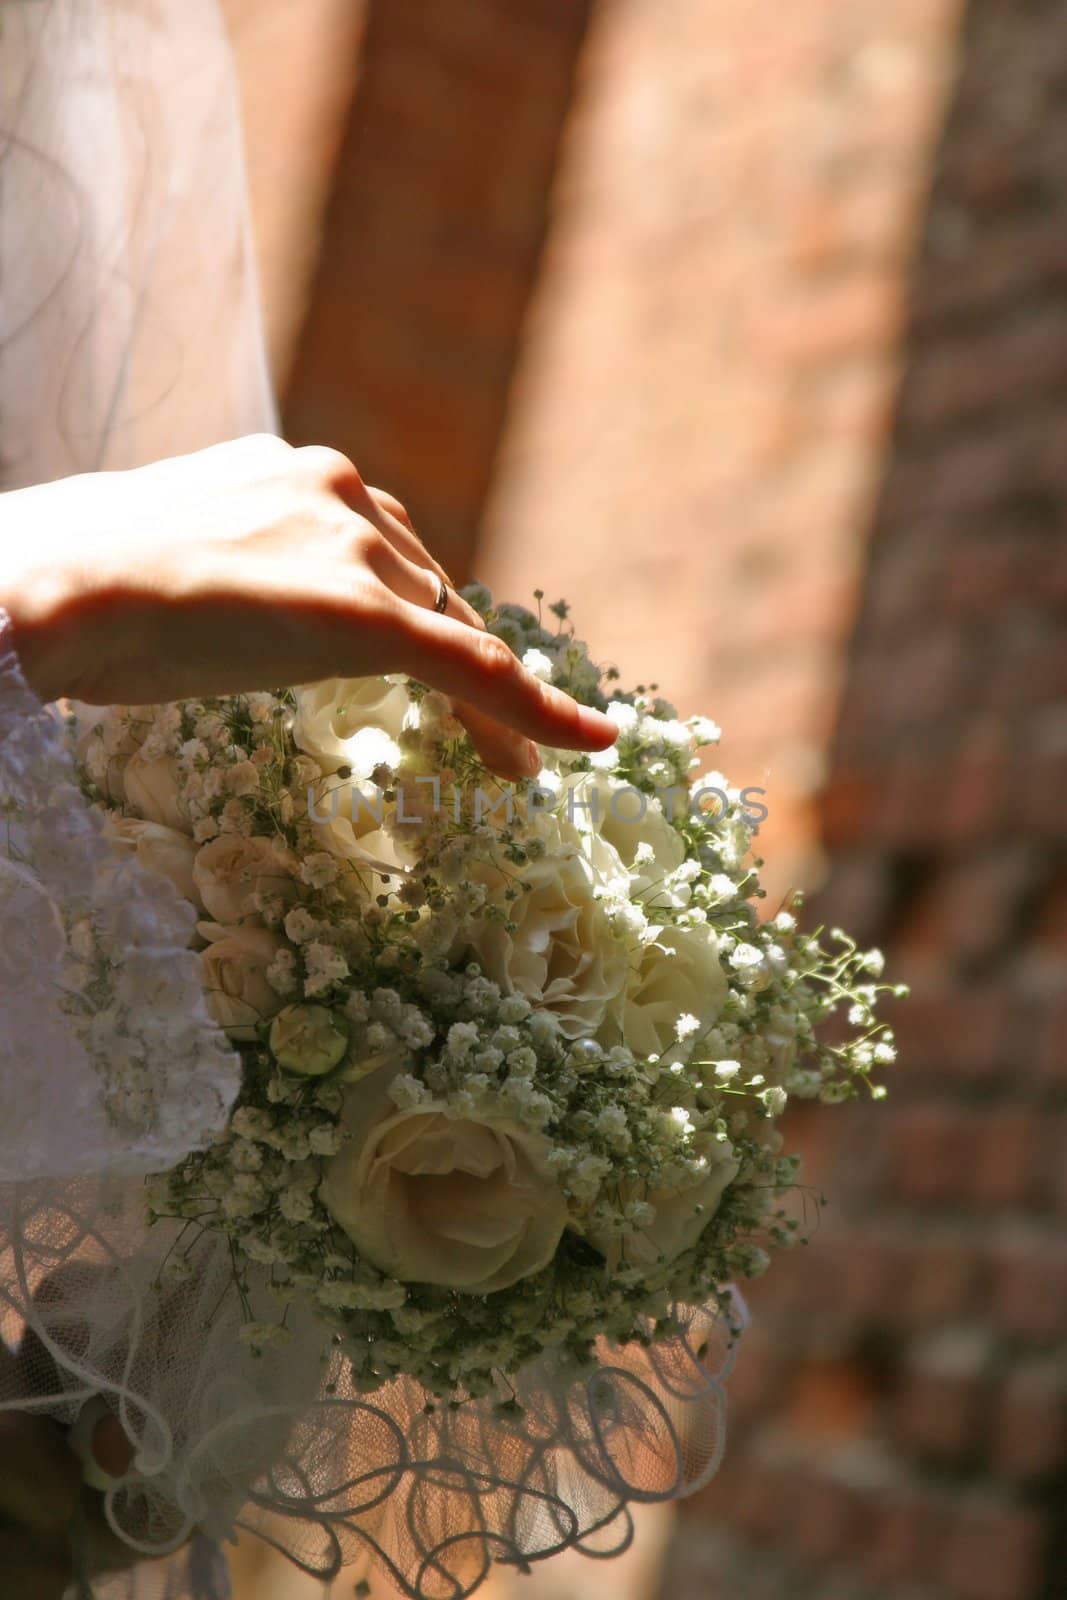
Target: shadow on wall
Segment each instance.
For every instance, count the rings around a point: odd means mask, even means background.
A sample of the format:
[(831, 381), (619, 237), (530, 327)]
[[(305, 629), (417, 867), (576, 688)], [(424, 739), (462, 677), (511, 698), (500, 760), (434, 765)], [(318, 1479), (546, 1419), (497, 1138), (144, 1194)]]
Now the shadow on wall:
[(820, 815), (833, 868), (817, 914), (886, 949), (890, 973), (913, 984), (913, 999), (899, 1009), (900, 1058), (888, 1106), (832, 1118), (798, 1108), (792, 1128), (809, 1153), (808, 1180), (833, 1195), (810, 1250), (797, 1250), (754, 1292), (755, 1328), (738, 1366), (731, 1447), (721, 1476), (684, 1515), (659, 1593), (674, 1600), (741, 1592), (750, 1600), (859, 1600), (921, 1594), (927, 1600), (1054, 1600), (1067, 1573), (1067, 1166), (1067, 537), (1067, 31), (1061, 6), (973, 0), (964, 17), (959, 77), (936, 156), (930, 204), (910, 296), (902, 387)]
[(591, 0), (536, 0), (513, 6), (494, 0), (448, 0), (448, 5), (410, 5), (368, 0), (360, 54), (358, 87), (337, 165), (310, 305), (296, 349), (284, 403), (286, 434), (295, 443), (327, 441), (353, 458), (367, 477), (402, 498), (418, 528), (431, 530), (434, 551), (458, 582), (466, 579), (475, 530), (487, 491), (526, 308), (546, 232), (551, 179)]

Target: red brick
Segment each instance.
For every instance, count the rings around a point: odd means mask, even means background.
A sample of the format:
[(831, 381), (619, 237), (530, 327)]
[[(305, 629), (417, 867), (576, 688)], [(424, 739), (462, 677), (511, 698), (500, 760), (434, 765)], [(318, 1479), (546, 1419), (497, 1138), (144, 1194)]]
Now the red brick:
[(1028, 763), (1017, 788), (1015, 800), (1015, 818), (1017, 826), (1028, 829), (1037, 836), (1062, 841), (1067, 835), (1067, 807), (1063, 801), (1067, 790), (1067, 754), (1047, 754), (1038, 756)]
[(1059, 387), (1067, 375), (1067, 340), (1063, 339), (1062, 318), (1059, 312), (1031, 316), (1016, 326), (944, 340), (935, 350), (928, 350), (907, 381), (903, 403), (909, 429), (927, 429), (986, 416)]
[(1061, 872), (1047, 887), (1037, 908), (1035, 934), (1036, 942), (1064, 959), (1064, 973), (1067, 978), (1067, 873)]
[(1015, 788), (1011, 764), (1002, 751), (962, 751), (945, 774), (943, 795), (939, 808), (939, 829), (959, 847), (987, 842), (991, 837), (999, 835), (1014, 822)]
[(1023, 535), (1004, 520), (998, 522), (994, 530), (987, 533), (968, 531), (950, 542), (942, 558), (940, 602), (945, 609), (959, 617), (992, 615), (1017, 593), (1026, 596), (1029, 586), (1027, 582), (1041, 542)]
[(946, 535), (952, 523), (917, 511), (898, 535), (875, 552), (864, 601), (863, 635), (895, 639), (904, 627), (914, 626), (917, 620), (937, 615), (941, 609), (941, 574), (946, 558)]
[(1051, 615), (1045, 616), (1032, 605), (1005, 618), (995, 634), (996, 648), (991, 657), (991, 673), (984, 697), (987, 705), (996, 714), (1029, 712), (1035, 704), (1062, 703), (1067, 697), (1067, 645), (1058, 619)]
[(991, 1398), (992, 1339), (983, 1330), (971, 1329), (946, 1329), (928, 1337), (909, 1356), (909, 1367), (892, 1410), (894, 1430), (901, 1443), (922, 1457), (946, 1462), (961, 1462), (975, 1456), (981, 1443)]
[(1039, 1082), (1050, 1091), (1061, 1092), (1067, 1089), (1067, 1000), (1052, 997), (1039, 1009), (1036, 1041), (1034, 1050), (1036, 1069)]
[(947, 1102), (897, 1109), (891, 1115), (886, 1135), (889, 1155), (889, 1180), (893, 1192), (906, 1202), (919, 1205), (949, 1204), (955, 1201), (966, 1182), (974, 1155), (973, 1127), (958, 1107)]
[(1039, 1594), (1048, 1534), (1041, 1514), (1000, 1498), (976, 1497), (961, 1509), (944, 1550), (941, 1579), (954, 1600), (1018, 1600)]
[(790, 1549), (805, 1563), (835, 1564), (847, 1558), (850, 1546), (862, 1531), (862, 1514), (846, 1484), (812, 1470), (800, 1476), (794, 1486), (788, 1507), (783, 1509)]
[(831, 1251), (834, 1268), (834, 1304), (846, 1325), (875, 1326), (893, 1325), (900, 1320), (910, 1271), (912, 1243), (904, 1234), (872, 1230), (853, 1231), (829, 1244), (818, 1241), (820, 1251)]
[(912, 1245), (911, 1271), (903, 1292), (902, 1312), (909, 1325), (918, 1328), (928, 1328), (964, 1319), (973, 1308), (982, 1276), (982, 1259), (970, 1229), (955, 1228), (951, 1231), (935, 1231), (925, 1226)]
[(992, 1458), (997, 1473), (1025, 1480), (1044, 1478), (1062, 1471), (1067, 1463), (1067, 1368), (1061, 1360), (1030, 1361), (1008, 1374), (999, 1393), (992, 1421)]
[(1067, 244), (1059, 218), (1046, 213), (1006, 219), (980, 233), (968, 255), (966, 270), (961, 271), (958, 263), (929, 262), (924, 268), (913, 307), (914, 316), (925, 327), (935, 326), (946, 318), (988, 311), (1002, 302), (1010, 304), (1012, 297), (1058, 286), (1067, 274)]
[(746, 1422), (776, 1408), (780, 1404), (784, 1388), (792, 1376), (791, 1362), (781, 1344), (773, 1340), (760, 1322), (754, 1321), (745, 1332), (729, 1382), (729, 1401), (732, 1425)]
[(942, 832), (939, 820), (944, 791), (944, 775), (932, 752), (908, 740), (888, 765), (877, 788), (877, 803), (866, 816), (863, 832), (868, 841), (873, 836), (886, 849), (926, 849)]
[(881, 788), (877, 777), (873, 772), (836, 770), (821, 795), (821, 812), (824, 831), (831, 846), (845, 848), (870, 842), (870, 820), (880, 801)]
[(1049, 1110), (1043, 1120), (1043, 1142), (1039, 1162), (1037, 1193), (1039, 1204), (1059, 1214), (1060, 1218), (1067, 1217), (1067, 1112)]
[(1053, 1230), (1020, 1227), (1014, 1230), (1006, 1229), (990, 1248), (991, 1310), (997, 1326), (1005, 1333), (1039, 1344), (1051, 1344), (1060, 1338), (1067, 1321), (1067, 1240)]
[(996, 1209), (1025, 1207), (1039, 1197), (1043, 1176), (1043, 1160), (1046, 1120), (1039, 1107), (1010, 1103), (983, 1107), (974, 1124), (974, 1160), (967, 1191), (979, 1207)]
[(953, 710), (965, 696), (972, 665), (966, 643), (955, 630), (943, 626), (922, 631), (910, 638), (896, 643), (881, 664), (883, 674), (882, 689), (878, 702), (881, 723), (888, 729), (910, 728), (921, 723), (927, 723)]
[(858, 1363), (841, 1360), (809, 1360), (803, 1363), (797, 1354), (794, 1358), (795, 1372), (790, 1393), (780, 1413), (779, 1423), (797, 1436), (816, 1445), (838, 1443), (861, 1436), (868, 1430), (874, 1414), (877, 1397), (869, 1376)]
[(1010, 494), (1029, 481), (1029, 437), (1020, 430), (998, 418), (998, 424), (950, 438), (937, 450), (937, 471), (932, 473), (929, 458), (922, 453), (911, 459), (906, 451), (895, 465), (879, 506), (880, 516), (888, 527), (908, 526), (915, 517), (952, 516), (969, 517), (1001, 507)]
[(798, 1475), (787, 1467), (776, 1467), (750, 1458), (745, 1464), (740, 1489), (733, 1502), (734, 1525), (738, 1533), (754, 1542), (774, 1544), (782, 1539), (781, 1506), (790, 1503), (795, 1492)]
[(862, 1545), (862, 1563), (865, 1576), (878, 1586), (919, 1582), (936, 1571), (936, 1557), (943, 1545), (945, 1513), (943, 1503), (925, 1482), (920, 1485), (897, 1487), (871, 1497)]
[(987, 1085), (1000, 1079), (1009, 1053), (1018, 1042), (1018, 1035), (1011, 1030), (1012, 996), (1008, 987), (940, 984), (918, 986), (895, 1011), (894, 1020), (900, 1064), (908, 1073), (921, 1073), (926, 1082), (932, 1077), (963, 1085)]
[(1032, 196), (1035, 176), (1032, 154), (1021, 131), (987, 128), (976, 132), (943, 172), (943, 180), (951, 183), (954, 195), (971, 210), (1002, 213), (1018, 202)]
[(951, 953), (955, 964), (985, 960), (1000, 953), (1005, 937), (1014, 931), (1017, 916), (1042, 869), (1035, 853), (1024, 845), (1002, 845), (975, 857), (968, 857), (927, 876), (898, 934), (905, 949), (920, 951), (931, 948)]
[(811, 921), (847, 928), (858, 943), (867, 946), (878, 937), (891, 901), (893, 884), (889, 863), (873, 849), (863, 849), (837, 855), (831, 879), (809, 908)]

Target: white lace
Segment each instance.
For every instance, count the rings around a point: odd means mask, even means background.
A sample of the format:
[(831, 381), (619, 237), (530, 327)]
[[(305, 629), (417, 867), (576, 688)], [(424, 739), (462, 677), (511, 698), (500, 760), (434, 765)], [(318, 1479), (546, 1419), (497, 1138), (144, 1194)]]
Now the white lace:
[(0, 909), (5, 931), (0, 951), (0, 1081), (5, 1089), (0, 1181), (107, 1171), (113, 1175), (165, 1169), (189, 1149), (203, 1146), (222, 1129), (239, 1085), (239, 1059), (207, 1013), (198, 958), (189, 948), (195, 915), (169, 882), (118, 850), (104, 835), (103, 820), (78, 789), (58, 712), (42, 705), (24, 683), (12, 645), (10, 617), (0, 608)]

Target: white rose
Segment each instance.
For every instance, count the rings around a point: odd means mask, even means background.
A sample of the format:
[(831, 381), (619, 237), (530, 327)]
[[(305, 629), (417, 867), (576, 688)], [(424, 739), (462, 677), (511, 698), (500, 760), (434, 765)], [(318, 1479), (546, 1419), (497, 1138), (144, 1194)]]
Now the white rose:
[(267, 837), (225, 834), (211, 840), (196, 850), (193, 875), (202, 902), (210, 916), (220, 923), (237, 924), (258, 911), (254, 898), (257, 893), (279, 897), (288, 905), (297, 897), (299, 886), (295, 876), (299, 863), (295, 855), (284, 846)]
[(620, 1185), (619, 1200), (624, 1205), (641, 1198), (654, 1207), (655, 1215), (650, 1224), (638, 1232), (623, 1236), (588, 1233), (589, 1241), (604, 1254), (611, 1271), (627, 1264), (651, 1270), (662, 1256), (669, 1262), (694, 1245), (718, 1209), (724, 1193), (737, 1174), (740, 1164), (729, 1141), (720, 1141), (710, 1134), (696, 1136), (694, 1146), (704, 1168), (703, 1175), (648, 1191), (632, 1183)]
[(429, 1100), (399, 1111), (387, 1093), (393, 1074), (389, 1069), (348, 1092), (342, 1118), (350, 1138), (328, 1165), (320, 1193), (336, 1221), (370, 1263), (402, 1281), (436, 1283), (458, 1291), (481, 1294), (504, 1288), (548, 1265), (554, 1255), (567, 1217), (566, 1202), (546, 1162), (550, 1147), (544, 1137), (508, 1120), (479, 1120), (451, 1115), (443, 1103)]
[(657, 930), (655, 940), (643, 946), (631, 970), (622, 1003), (607, 1016), (597, 1038), (605, 1045), (624, 1043), (639, 1057), (670, 1055), (672, 1059), (689, 1050), (678, 1044), (675, 1029), (680, 1018), (688, 1015), (698, 1021), (691, 1034), (698, 1048), (703, 1034), (718, 1017), (727, 996), (728, 982), (719, 961), (715, 933), (705, 926), (690, 928), (667, 926)]
[(325, 773), (348, 767), (357, 778), (369, 778), (379, 763), (396, 764), (400, 758), (396, 743), (411, 705), (406, 686), (377, 677), (334, 679), (296, 689), (296, 716), (292, 731), (295, 743), (317, 761)]
[(210, 921), (197, 924), (200, 933), (212, 942), (200, 955), (209, 1007), (215, 1019), (234, 1040), (255, 1040), (257, 1025), (273, 1017), (285, 1003), (267, 980), (266, 971), (281, 949), (288, 948), (285, 941), (264, 927), (225, 928)]
[(148, 760), (139, 752), (131, 757), (123, 772), (123, 783), (126, 799), (146, 820), (162, 824), (180, 831), (189, 832), (189, 822), (180, 799), (180, 774), (177, 759), (168, 755)]
[(134, 707), (98, 707), (71, 700), (68, 704), (72, 717), (76, 760), (109, 799), (120, 802), (125, 799), (123, 773), (130, 758), (139, 748), (150, 721), (150, 710)]
[(196, 843), (185, 834), (163, 824), (109, 814), (106, 821), (106, 832), (122, 846), (134, 853), (141, 864), (168, 879), (185, 899), (196, 905), (201, 904), (194, 876), (193, 864), (198, 852)]
[(350, 865), (348, 870), (342, 870), (337, 880), (340, 887), (358, 893), (381, 893), (381, 874), (401, 877), (405, 870), (403, 828), (394, 830), (387, 827), (391, 812), (380, 789), (370, 782), (329, 779), (317, 785), (309, 811), (309, 821), (320, 848)]
[[(680, 866), (685, 856), (684, 842), (657, 799), (646, 795), (606, 773), (597, 771), (579, 774), (563, 782), (560, 813), (562, 833), (575, 839), (603, 876), (608, 872), (605, 846), (609, 847), (627, 873), (630, 894), (654, 898), (665, 875)], [(638, 865), (635, 859), (640, 845), (651, 848), (652, 860)], [(675, 806), (684, 810), (687, 798), (683, 790), (671, 797)]]
[[(594, 1033), (623, 992), (629, 956), (617, 938), (595, 895), (596, 880), (588, 860), (574, 847), (562, 846), (507, 876), (488, 863), (472, 863), (471, 875), (488, 886), (490, 902), (499, 901), (514, 931), (495, 920), (479, 918), (467, 925), (453, 949), (454, 957), (476, 957), (486, 975), (508, 993), (516, 993), (559, 1016), (562, 1034), (572, 1038)], [(503, 899), (504, 891), (518, 878), (531, 885), (513, 901)]]

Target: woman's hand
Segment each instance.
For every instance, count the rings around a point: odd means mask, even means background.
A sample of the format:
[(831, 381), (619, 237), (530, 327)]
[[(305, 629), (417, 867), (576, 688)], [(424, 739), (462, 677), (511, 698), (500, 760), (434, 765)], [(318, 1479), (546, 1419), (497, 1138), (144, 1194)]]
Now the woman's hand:
[(605, 749), (616, 733), (608, 718), (533, 678), (450, 587), (444, 615), (434, 609), (445, 575), (414, 533), (403, 507), (386, 494), (367, 488), (347, 458), (326, 448), (294, 449), (271, 435), (257, 435), (127, 472), (82, 475), (0, 496), (0, 600), (10, 612), (23, 671), (42, 699), (70, 696), (94, 704), (159, 702), (311, 682), (328, 677), (404, 672), (452, 697), (485, 763), (504, 777), (532, 776), (540, 767), (532, 741), (579, 750)]

